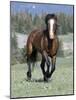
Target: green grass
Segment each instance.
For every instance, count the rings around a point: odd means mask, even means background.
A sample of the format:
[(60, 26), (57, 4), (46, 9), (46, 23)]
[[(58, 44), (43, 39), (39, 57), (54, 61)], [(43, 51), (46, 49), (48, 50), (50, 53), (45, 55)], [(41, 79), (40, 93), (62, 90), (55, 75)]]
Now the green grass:
[(25, 64), (19, 64), (12, 66), (11, 67), (11, 96), (12, 98), (19, 97), (23, 97), (38, 96), (45, 96), (58, 95), (73, 94), (73, 58), (71, 57), (67, 57), (69, 58), (57, 58), (56, 67), (55, 73), (54, 71), (52, 78), (51, 78), (48, 83), (44, 83), (43, 78), (43, 77), (40, 67), (39, 62), (36, 66), (33, 72), (32, 73), (32, 79), (29, 83), (29, 81), (27, 81), (27, 75), (26, 77), (27, 69), (27, 65)]

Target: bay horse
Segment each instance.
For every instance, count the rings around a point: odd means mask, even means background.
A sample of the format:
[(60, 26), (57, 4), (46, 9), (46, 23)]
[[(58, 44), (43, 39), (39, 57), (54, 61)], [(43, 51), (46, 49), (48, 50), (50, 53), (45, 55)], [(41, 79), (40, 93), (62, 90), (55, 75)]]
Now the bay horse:
[[(52, 75), (55, 70), (56, 57), (58, 49), (59, 44), (57, 36), (56, 32), (57, 34), (57, 26), (58, 28), (57, 20), (57, 16), (54, 14), (47, 14), (45, 18), (46, 28), (45, 30), (36, 30), (32, 31), (28, 37), (27, 42), (26, 49), (27, 47), (27, 54), (26, 52), (27, 56), (27, 62), (28, 66), (27, 77), (29, 79), (31, 79), (31, 65), (32, 61), (34, 63), (36, 61), (37, 53), (40, 52), (42, 57), (41, 66), (40, 64), (42, 72), (44, 77), (44, 81), (48, 81), (48, 80)], [(51, 71), (49, 71), (50, 67), (50, 59), (48, 58), (51, 58), (52, 65), (51, 67)], [(47, 70), (45, 70), (45, 63), (47, 66)]]

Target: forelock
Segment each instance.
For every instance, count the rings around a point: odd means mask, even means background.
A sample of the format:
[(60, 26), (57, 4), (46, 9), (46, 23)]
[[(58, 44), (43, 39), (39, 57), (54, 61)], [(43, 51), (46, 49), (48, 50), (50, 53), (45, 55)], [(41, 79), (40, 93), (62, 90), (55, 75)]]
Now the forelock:
[(48, 20), (51, 19), (55, 19), (57, 22), (57, 18), (55, 14), (47, 14), (45, 18), (45, 22), (47, 25)]

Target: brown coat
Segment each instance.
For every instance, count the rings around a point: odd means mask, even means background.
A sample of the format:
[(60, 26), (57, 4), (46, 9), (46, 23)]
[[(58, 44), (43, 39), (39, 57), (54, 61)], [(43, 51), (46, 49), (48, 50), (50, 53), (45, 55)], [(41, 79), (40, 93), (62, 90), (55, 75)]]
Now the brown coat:
[(59, 43), (58, 45), (58, 39), (56, 35), (55, 34), (55, 38), (53, 40), (49, 40), (47, 36), (46, 37), (47, 31), (44, 33), (44, 31), (39, 30), (35, 30), (33, 31), (32, 31), (28, 38), (27, 43), (27, 53), (30, 55), (32, 53), (33, 49), (33, 46), (36, 50), (37, 48), (37, 52), (38, 50), (41, 54), (43, 51), (46, 51), (49, 56), (51, 57), (55, 55), (56, 55)]

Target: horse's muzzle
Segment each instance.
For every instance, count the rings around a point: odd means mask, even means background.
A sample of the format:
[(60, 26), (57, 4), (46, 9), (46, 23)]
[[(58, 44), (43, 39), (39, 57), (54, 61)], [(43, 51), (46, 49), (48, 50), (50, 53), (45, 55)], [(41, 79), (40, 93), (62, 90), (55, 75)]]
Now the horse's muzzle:
[(54, 37), (54, 33), (50, 33), (49, 36), (50, 39), (54, 39), (55, 35)]

